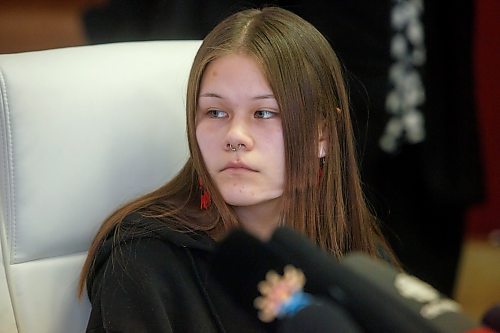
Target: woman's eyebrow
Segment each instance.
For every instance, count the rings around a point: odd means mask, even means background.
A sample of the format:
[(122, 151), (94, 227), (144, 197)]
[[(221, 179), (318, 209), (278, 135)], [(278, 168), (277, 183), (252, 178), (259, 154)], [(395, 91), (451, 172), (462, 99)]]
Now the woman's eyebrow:
[(253, 99), (257, 100), (262, 99), (275, 99), (275, 96), (272, 94), (267, 94), (265, 95), (259, 95), (252, 98)]
[[(200, 97), (202, 97), (215, 98), (224, 99), (224, 97), (218, 94), (209, 92), (207, 93), (200, 94), (199, 98)], [(275, 96), (272, 94), (265, 94), (263, 95), (258, 95), (251, 98), (255, 100), (266, 99), (275, 99)]]
[(206, 93), (200, 94), (199, 98), (200, 97), (205, 97), (218, 98), (223, 99), (223, 97), (217, 94), (213, 93), (212, 93), (208, 92), (210, 93)]

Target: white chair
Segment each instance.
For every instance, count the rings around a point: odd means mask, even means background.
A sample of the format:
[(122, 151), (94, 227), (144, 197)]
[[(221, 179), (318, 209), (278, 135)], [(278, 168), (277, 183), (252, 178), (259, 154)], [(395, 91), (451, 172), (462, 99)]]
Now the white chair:
[(0, 145), (0, 238), (1, 242), (0, 283), (0, 333), (67, 333), (84, 332), (90, 309), (86, 294), (82, 302), (77, 299), (77, 279), (90, 242), (103, 220), (122, 204), (163, 184), (181, 168), (188, 156), (185, 128), (185, 91), (189, 69), (200, 41), (161, 41), (110, 44), (0, 55)]

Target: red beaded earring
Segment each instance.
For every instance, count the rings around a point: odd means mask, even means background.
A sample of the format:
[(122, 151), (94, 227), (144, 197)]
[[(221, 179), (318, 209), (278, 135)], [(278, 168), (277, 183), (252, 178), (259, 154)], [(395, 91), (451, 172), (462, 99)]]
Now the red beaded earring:
[(211, 198), (210, 194), (206, 188), (203, 185), (201, 178), (199, 178), (199, 189), (201, 194), (200, 197), (200, 209), (205, 210), (209, 208), (211, 204)]

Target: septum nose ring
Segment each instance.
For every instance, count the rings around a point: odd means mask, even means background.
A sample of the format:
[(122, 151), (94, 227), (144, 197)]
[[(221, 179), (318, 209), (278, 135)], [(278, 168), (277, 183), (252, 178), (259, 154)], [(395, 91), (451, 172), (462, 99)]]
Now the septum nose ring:
[(236, 151), (240, 150), (243, 145), (244, 144), (238, 144), (237, 147), (233, 146), (233, 145), (228, 143), (226, 146), (227, 149), (233, 152), (237, 152)]

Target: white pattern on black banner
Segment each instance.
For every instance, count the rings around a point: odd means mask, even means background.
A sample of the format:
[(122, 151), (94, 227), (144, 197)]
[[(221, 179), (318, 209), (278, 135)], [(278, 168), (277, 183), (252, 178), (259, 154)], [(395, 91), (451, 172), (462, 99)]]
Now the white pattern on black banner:
[(380, 148), (389, 153), (395, 153), (404, 142), (412, 144), (421, 142), (425, 139), (424, 116), (419, 108), (425, 103), (425, 93), (419, 70), (425, 64), (426, 56), (424, 37), (424, 30), (421, 18), (424, 9), (422, 0), (394, 0), (391, 15), (391, 25), (393, 33), (391, 41), (391, 55), (394, 60), (389, 70), (389, 80), (391, 88), (386, 98), (386, 110), (391, 116), (379, 141)]

